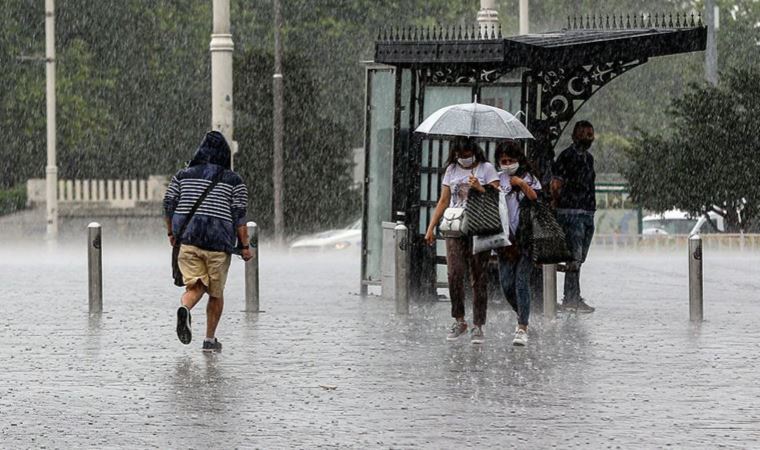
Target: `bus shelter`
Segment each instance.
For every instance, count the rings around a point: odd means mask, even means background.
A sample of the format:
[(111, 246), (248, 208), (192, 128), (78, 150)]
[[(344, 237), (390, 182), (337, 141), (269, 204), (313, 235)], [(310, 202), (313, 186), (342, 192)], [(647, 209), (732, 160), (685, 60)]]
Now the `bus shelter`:
[[(705, 50), (707, 30), (699, 17), (683, 15), (630, 16), (589, 17), (569, 19), (566, 28), (552, 32), (506, 37), (497, 28), (409, 28), (381, 32), (375, 44), (375, 58), (366, 67), (365, 160), (361, 270), (361, 291), (366, 294), (368, 285), (379, 285), (382, 277), (382, 222), (402, 220), (410, 230), (408, 243), (410, 292), (417, 297), (436, 297), (436, 287), (445, 285), (445, 255), (442, 238), (435, 246), (427, 246), (422, 240), (437, 202), (449, 141), (425, 138), (412, 132), (422, 121), (436, 110), (449, 105), (474, 101), (502, 108), (519, 115), (536, 139), (526, 144), (527, 154), (537, 167), (546, 166), (563, 131), (584, 102), (609, 82), (652, 58)], [(494, 142), (482, 142), (491, 160)]]

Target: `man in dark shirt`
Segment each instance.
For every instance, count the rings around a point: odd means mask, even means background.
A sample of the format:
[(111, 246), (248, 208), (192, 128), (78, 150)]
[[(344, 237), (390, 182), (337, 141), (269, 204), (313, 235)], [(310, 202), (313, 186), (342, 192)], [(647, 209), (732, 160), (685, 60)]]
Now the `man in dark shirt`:
[(580, 271), (582, 263), (585, 262), (594, 232), (594, 216), (596, 208), (594, 158), (588, 151), (594, 140), (594, 129), (589, 121), (580, 121), (575, 124), (572, 138), (574, 143), (559, 155), (553, 165), (553, 176), (551, 184), (552, 202), (558, 212), (558, 220), (565, 230), (567, 242), (574, 260), (567, 264), (564, 285), (563, 307), (585, 313), (592, 313), (595, 309), (586, 303), (580, 293)]

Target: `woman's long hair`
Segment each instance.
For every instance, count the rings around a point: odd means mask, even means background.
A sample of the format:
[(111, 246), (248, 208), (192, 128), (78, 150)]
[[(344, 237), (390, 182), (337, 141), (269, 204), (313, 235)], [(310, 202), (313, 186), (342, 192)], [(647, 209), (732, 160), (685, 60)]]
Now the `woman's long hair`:
[(495, 167), (500, 168), (499, 160), (504, 156), (517, 160), (519, 164), (519, 167), (515, 175), (523, 178), (526, 173), (534, 174), (533, 168), (524, 153), (519, 143), (515, 141), (506, 141), (498, 144), (496, 147), (494, 156), (495, 160)]
[(481, 147), (476, 144), (474, 140), (467, 138), (458, 138), (450, 144), (446, 167), (457, 163), (458, 153), (462, 150), (472, 150), (476, 162), (481, 163), (487, 161), (485, 153)]

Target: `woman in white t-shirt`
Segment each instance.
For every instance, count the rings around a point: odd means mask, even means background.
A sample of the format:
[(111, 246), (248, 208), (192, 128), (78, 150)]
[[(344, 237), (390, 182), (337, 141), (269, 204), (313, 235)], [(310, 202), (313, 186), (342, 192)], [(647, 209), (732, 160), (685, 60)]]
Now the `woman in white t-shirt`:
[(529, 288), (530, 277), (533, 266), (531, 257), (528, 248), (523, 248), (518, 244), (519, 240), (518, 234), (520, 203), (526, 198), (530, 201), (534, 201), (538, 198), (536, 192), (542, 189), (539, 181), (531, 172), (531, 167), (519, 145), (513, 141), (498, 144), (495, 153), (495, 160), (500, 171), (500, 185), (502, 190), (506, 195), (506, 201), (508, 210), (510, 237), (511, 246), (498, 250), (500, 283), (504, 294), (510, 304), (518, 315), (518, 324), (513, 341), (513, 345), (520, 346), (527, 346), (527, 335), (531, 296)]
[[(473, 326), (471, 332), (471, 343), (480, 345), (485, 340), (482, 327), (485, 323), (487, 307), (487, 267), (490, 251), (472, 254), (472, 237), (459, 238), (446, 238), (446, 250), (449, 292), (452, 306), (451, 313), (455, 321), (447, 336), (447, 340), (454, 341), (466, 333), (468, 326), (465, 320), (465, 272), (469, 266), (473, 293)], [(468, 193), (472, 189), (484, 192), (487, 183), (499, 189), (498, 175), (493, 165), (486, 160), (483, 150), (471, 140), (461, 138), (452, 144), (442, 185), (441, 194), (424, 238), (430, 246), (436, 242), (435, 229), (447, 207), (462, 207), (466, 205)]]

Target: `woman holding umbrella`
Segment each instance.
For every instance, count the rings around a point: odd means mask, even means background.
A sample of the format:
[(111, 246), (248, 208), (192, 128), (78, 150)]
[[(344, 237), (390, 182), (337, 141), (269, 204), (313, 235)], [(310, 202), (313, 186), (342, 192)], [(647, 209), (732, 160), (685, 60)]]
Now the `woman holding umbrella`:
[[(506, 110), (477, 103), (477, 97), (473, 103), (454, 105), (442, 108), (433, 113), (414, 131), (432, 137), (455, 138), (450, 150), (440, 196), (424, 238), (430, 246), (436, 242), (435, 230), (447, 207), (464, 207), (467, 201), (468, 193), (472, 188), (483, 193), (486, 185), (500, 188), (499, 177), (493, 165), (486, 161), (483, 151), (474, 142), (474, 138), (503, 140), (532, 139), (532, 135), (523, 124)], [(455, 321), (447, 336), (447, 340), (456, 340), (468, 330), (464, 307), (465, 293), (464, 289), (465, 269), (469, 267), (473, 293), (473, 327), (471, 333), (471, 342), (478, 345), (484, 342), (483, 326), (486, 320), (487, 300), (487, 276), (486, 269), (490, 251), (472, 254), (472, 237), (446, 238), (446, 247), (449, 291), (452, 305), (451, 314)]]
[[(487, 276), (486, 269), (490, 251), (473, 254), (471, 237), (464, 237), (446, 238), (446, 248), (449, 290), (451, 301), (451, 313), (455, 321), (447, 336), (447, 340), (454, 341), (466, 333), (468, 327), (465, 317), (465, 270), (469, 267), (473, 293), (473, 327), (471, 331), (471, 343), (480, 344), (484, 342), (484, 334), (482, 328), (485, 323), (487, 307)], [(458, 138), (451, 147), (442, 184), (441, 194), (424, 238), (429, 245), (436, 243), (435, 229), (447, 207), (465, 207), (469, 191), (474, 189), (484, 193), (487, 184), (499, 189), (499, 177), (493, 165), (487, 162), (483, 151), (472, 139)]]

